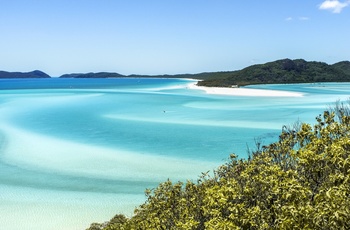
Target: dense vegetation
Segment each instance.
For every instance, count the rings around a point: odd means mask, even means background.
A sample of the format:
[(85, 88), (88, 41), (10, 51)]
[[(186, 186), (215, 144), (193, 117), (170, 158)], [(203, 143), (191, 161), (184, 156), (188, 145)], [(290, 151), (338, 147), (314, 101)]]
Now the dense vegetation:
[(339, 62), (332, 65), (335, 68), (339, 70), (344, 72), (345, 74), (350, 75), (350, 62), (348, 61), (341, 61), (343, 62)]
[(308, 62), (302, 59), (290, 60), (289, 58), (268, 63), (250, 66), (239, 71), (222, 73), (219, 75), (214, 76), (198, 83), (199, 85), (206, 86), (211, 86), (230, 87), (234, 85), (262, 84), (283, 83), (297, 83), (320, 82), (343, 82), (350, 81), (350, 61), (344, 61), (331, 65), (321, 62)]
[(267, 146), (257, 144), (257, 148), (248, 159), (238, 159), (236, 155), (232, 154), (228, 162), (217, 169), (210, 177), (208, 173), (203, 174), (196, 182), (191, 181), (174, 183), (169, 180), (160, 184), (156, 189), (146, 189), (147, 201), (135, 210), (135, 215), (130, 218), (118, 214), (108, 222), (101, 224), (95, 223), (90, 226), (89, 230), (140, 229), (242, 229), (350, 229), (350, 111), (348, 106), (338, 103), (336, 107), (317, 117), (315, 125), (301, 124), (283, 128), (278, 141)]
[(23, 73), (24, 72), (12, 72), (0, 71), (0, 79), (3, 78), (50, 78), (50, 76), (43, 72), (38, 70), (35, 70), (35, 71)]

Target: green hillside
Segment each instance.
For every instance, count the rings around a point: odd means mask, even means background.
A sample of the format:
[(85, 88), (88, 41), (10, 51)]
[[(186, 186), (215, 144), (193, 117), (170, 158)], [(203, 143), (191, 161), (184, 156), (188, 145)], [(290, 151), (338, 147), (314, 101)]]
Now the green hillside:
[(213, 76), (203, 81), (199, 82), (199, 85), (204, 86), (209, 86), (230, 87), (234, 85), (262, 84), (285, 83), (296, 83), (319, 82), (341, 82), (350, 81), (350, 62), (346, 61), (341, 62), (331, 65), (321, 62), (309, 62), (302, 59), (291, 60), (289, 59), (284, 59), (266, 63), (265, 64), (253, 65), (238, 71), (227, 73), (225, 77), (224, 75), (216, 76), (213, 72)]
[(339, 62), (332, 65), (332, 67), (333, 67), (339, 70), (344, 72), (345, 74), (350, 75), (350, 62), (348, 61), (341, 61), (343, 62)]

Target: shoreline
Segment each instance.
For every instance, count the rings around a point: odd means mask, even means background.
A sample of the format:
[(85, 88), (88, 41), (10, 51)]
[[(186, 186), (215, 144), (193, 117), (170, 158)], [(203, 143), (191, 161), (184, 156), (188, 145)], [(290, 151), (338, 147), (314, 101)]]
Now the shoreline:
[(295, 92), (276, 90), (254, 89), (250, 88), (231, 88), (217, 87), (213, 87), (197, 86), (197, 83), (192, 83), (187, 85), (188, 90), (189, 89), (206, 91), (204, 93), (217, 95), (236, 96), (257, 97), (302, 97), (305, 95), (302, 93)]

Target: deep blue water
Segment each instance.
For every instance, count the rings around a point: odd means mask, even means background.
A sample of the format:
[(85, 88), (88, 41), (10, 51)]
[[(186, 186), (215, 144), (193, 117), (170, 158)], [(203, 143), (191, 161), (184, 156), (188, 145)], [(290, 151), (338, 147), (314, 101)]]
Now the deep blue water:
[(297, 92), (303, 93), (303, 97), (263, 97), (210, 95), (201, 90), (188, 89), (187, 85), (195, 81), (180, 79), (125, 79), (22, 79), (0, 80), (0, 223), (8, 229), (18, 229), (18, 219), (25, 229), (57, 229), (52, 226), (63, 226), (59, 229), (85, 229), (90, 222), (107, 220), (119, 211), (131, 216), (134, 207), (144, 201), (143, 192), (145, 188), (155, 187), (158, 183), (167, 179), (177, 180), (196, 179), (201, 172), (213, 169), (226, 161), (230, 153), (235, 152), (241, 157), (247, 157), (247, 146), (253, 147), (254, 139), (258, 137), (265, 145), (276, 140), (282, 126), (291, 124), (299, 120), (303, 122), (314, 123), (314, 118), (337, 100), (345, 100), (349, 98), (350, 83), (334, 83), (248, 86), (248, 88)]

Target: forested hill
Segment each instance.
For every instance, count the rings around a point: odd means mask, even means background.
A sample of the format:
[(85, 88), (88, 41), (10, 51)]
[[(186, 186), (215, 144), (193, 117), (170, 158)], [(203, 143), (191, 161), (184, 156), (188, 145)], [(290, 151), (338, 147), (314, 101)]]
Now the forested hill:
[(348, 61), (341, 61), (343, 62), (339, 62), (332, 65), (335, 68), (341, 71), (345, 72), (345, 74), (350, 75), (350, 62)]
[(319, 82), (341, 82), (350, 81), (350, 61), (344, 61), (331, 65), (321, 62), (317, 62), (313, 61), (309, 62), (302, 59), (297, 59), (293, 60), (289, 59), (283, 59), (263, 64), (253, 65), (238, 71), (213, 73), (213, 75), (203, 81), (199, 82), (199, 85), (206, 86), (231, 87), (233, 85), (263, 84), (282, 83), (296, 83)]
[(36, 71), (28, 72), (14, 72), (0, 71), (0, 79), (3, 78), (50, 78), (50, 76), (43, 72), (38, 70), (34, 70)]

